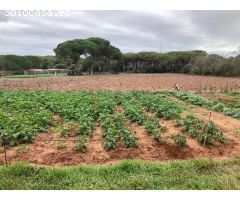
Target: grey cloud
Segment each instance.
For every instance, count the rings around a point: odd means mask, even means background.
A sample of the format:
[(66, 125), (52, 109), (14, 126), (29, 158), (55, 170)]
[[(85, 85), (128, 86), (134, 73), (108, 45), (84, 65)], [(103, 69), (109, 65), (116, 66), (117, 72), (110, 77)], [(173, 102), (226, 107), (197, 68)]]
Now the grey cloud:
[(123, 52), (150, 51), (163, 51), (182, 50), (203, 49), (212, 52), (218, 52), (222, 54), (226, 51), (233, 52), (238, 47), (240, 30), (240, 11), (151, 11), (69, 11), (69, 16), (35, 17), (6, 17), (3, 12), (0, 12), (0, 54), (22, 54), (42, 55), (53, 54), (52, 50), (59, 43), (66, 40), (78, 38), (86, 38), (92, 36), (103, 37), (110, 40), (112, 44), (118, 46)]
[(0, 23), (5, 22), (9, 21), (8, 20), (8, 16), (7, 18), (6, 13), (4, 10), (0, 10)]

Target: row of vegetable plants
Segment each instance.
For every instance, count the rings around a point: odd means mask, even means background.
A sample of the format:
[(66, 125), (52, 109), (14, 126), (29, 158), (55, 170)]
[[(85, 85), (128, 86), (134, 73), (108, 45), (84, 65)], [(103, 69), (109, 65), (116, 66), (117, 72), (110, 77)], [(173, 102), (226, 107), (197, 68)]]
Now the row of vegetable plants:
[(166, 132), (168, 130), (167, 127), (160, 124), (158, 118), (155, 116), (148, 116), (143, 108), (141, 103), (136, 99), (134, 93), (130, 92), (117, 92), (116, 95), (117, 102), (123, 107), (124, 111), (124, 115), (125, 115), (127, 119), (140, 125), (143, 125), (145, 129), (148, 134), (153, 135), (154, 138), (158, 140), (162, 143), (166, 142), (165, 141), (164, 136), (163, 138), (162, 133)]
[[(73, 121), (77, 123), (77, 131), (78, 139), (73, 148), (85, 152), (87, 149), (87, 145), (89, 137), (93, 131), (98, 121), (101, 125), (103, 132), (103, 144), (106, 149), (115, 149), (119, 140), (127, 147), (136, 147), (138, 144), (136, 134), (127, 128), (126, 121), (127, 119), (145, 127), (146, 132), (161, 142), (166, 142), (162, 134), (167, 131), (167, 127), (160, 124), (158, 118), (171, 119), (175, 120), (175, 125), (182, 127), (181, 132), (173, 135), (172, 139), (183, 147), (187, 142), (186, 138), (196, 138), (200, 144), (212, 144), (217, 141), (223, 143), (227, 141), (226, 137), (216, 126), (212, 121), (204, 123), (192, 115), (183, 118), (181, 116), (183, 109), (177, 102), (169, 98), (168, 95), (175, 96), (184, 100), (191, 101), (195, 98), (198, 105), (205, 106), (213, 105), (206, 100), (192, 95), (186, 97), (179, 92), (158, 93), (154, 93), (143, 91), (121, 92), (120, 91), (114, 92), (105, 90), (94, 92), (89, 90), (62, 92), (57, 91), (39, 90), (34, 91), (24, 90), (8, 90), (0, 89), (0, 138), (4, 137), (8, 139), (11, 145), (32, 141), (38, 132), (45, 132), (53, 121), (52, 119), (54, 115), (59, 115), (66, 122), (67, 126), (61, 132), (63, 136), (67, 136)], [(121, 105), (125, 111), (121, 113), (115, 112), (116, 105)], [(155, 113), (148, 116), (148, 112)]]
[(0, 140), (4, 138), (8, 141), (10, 145), (16, 145), (16, 144), (30, 141), (34, 140), (37, 132), (44, 132), (47, 130), (48, 126), (51, 122), (52, 116), (52, 112), (49, 110), (44, 108), (42, 104), (37, 101), (34, 95), (29, 91), (21, 90), (12, 91), (1, 89), (0, 92)]
[[(95, 126), (94, 105), (94, 99), (95, 95), (93, 91), (87, 90), (83, 90), (80, 92), (68, 91), (70, 92), (47, 91), (36, 91), (36, 95), (38, 99), (46, 108), (50, 110), (55, 114), (60, 115), (63, 119), (63, 120), (68, 122), (75, 121), (77, 122), (77, 135), (78, 137), (74, 145), (74, 149), (83, 152), (87, 151), (87, 145), (89, 137), (93, 131)], [(68, 131), (72, 129), (68, 126), (65, 131), (64, 136), (68, 136)]]
[(175, 120), (175, 126), (182, 127), (181, 132), (174, 135), (173, 134), (173, 139), (182, 146), (186, 146), (186, 138), (189, 137), (187, 138), (197, 139), (198, 142), (202, 145), (211, 145), (215, 142), (226, 143), (227, 141), (227, 137), (223, 134), (221, 130), (217, 128), (216, 124), (213, 121), (209, 120), (209, 121), (205, 123), (193, 115), (189, 114), (184, 118)]
[(158, 93), (154, 94), (146, 91), (136, 91), (132, 94), (147, 108), (147, 112), (148, 111), (155, 113), (158, 118), (171, 119), (181, 118), (180, 117), (183, 110), (182, 106), (181, 106), (176, 102), (170, 99), (164, 94)]
[(225, 115), (230, 116), (237, 119), (240, 119), (240, 108), (232, 108), (227, 106), (223, 103), (218, 101), (210, 100), (193, 93), (189, 92), (181, 91), (166, 91), (165, 94), (178, 98), (181, 100), (188, 102), (192, 104), (204, 107), (209, 108), (215, 111), (221, 112)]
[(156, 113), (156, 116), (160, 118), (170, 119), (174, 119), (175, 126), (181, 126), (181, 132), (172, 134), (172, 139), (181, 146), (186, 146), (188, 138), (196, 138), (200, 144), (205, 145), (209, 145), (215, 142), (226, 143), (228, 138), (222, 133), (220, 129), (218, 129), (215, 123), (211, 120), (205, 123), (194, 116), (195, 115), (190, 114), (185, 117), (181, 116), (183, 109), (179, 104), (171, 99), (169, 99), (167, 95), (161, 92), (155, 94), (144, 91), (135, 91), (134, 96), (151, 112)]
[(116, 103), (114, 95), (114, 93), (109, 91), (99, 91), (101, 92), (97, 92), (96, 105), (96, 112), (99, 117), (103, 131), (104, 146), (107, 150), (116, 148), (117, 144), (118, 141), (122, 141), (126, 148), (127, 147), (137, 147), (137, 138), (133, 132), (129, 130), (125, 122), (126, 122), (125, 116), (121, 113), (115, 113)]

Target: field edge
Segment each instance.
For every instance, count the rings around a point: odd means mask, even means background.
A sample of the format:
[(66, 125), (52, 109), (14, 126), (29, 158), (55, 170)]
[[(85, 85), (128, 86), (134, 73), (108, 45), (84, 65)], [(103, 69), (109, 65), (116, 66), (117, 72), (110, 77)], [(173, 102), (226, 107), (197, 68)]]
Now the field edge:
[(11, 164), (7, 167), (0, 165), (0, 189), (85, 189), (98, 189), (102, 190), (109, 189), (117, 190), (124, 189), (179, 189), (240, 189), (240, 157), (218, 160), (214, 160), (206, 158), (201, 158), (189, 160), (180, 160), (166, 161), (162, 162), (158, 161), (124, 160), (114, 163), (97, 165), (91, 164), (81, 164), (76, 166), (62, 167), (42, 166), (34, 164), (30, 164), (25, 162), (19, 162)]

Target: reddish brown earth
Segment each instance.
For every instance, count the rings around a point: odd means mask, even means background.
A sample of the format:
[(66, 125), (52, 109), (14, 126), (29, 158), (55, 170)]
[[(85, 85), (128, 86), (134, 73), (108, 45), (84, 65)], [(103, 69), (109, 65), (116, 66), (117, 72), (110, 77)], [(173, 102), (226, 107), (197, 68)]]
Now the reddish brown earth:
[(219, 77), (207, 76), (195, 76), (179, 74), (121, 74), (117, 75), (92, 75), (94, 76), (87, 75), (75, 77), (56, 77), (34, 78), (28, 78), (8, 79), (0, 78), (0, 88), (18, 88), (41, 89), (49, 89), (68, 90), (91, 89), (109, 89), (114, 90), (118, 89), (125, 90), (139, 89), (155, 91), (156, 90), (166, 89), (170, 89), (174, 87), (174, 84), (179, 84), (180, 88), (186, 90), (193, 90), (197, 91), (202, 90), (223, 90), (227, 85), (229, 89), (236, 90), (240, 88), (240, 79), (238, 78)]
[[(180, 131), (181, 127), (174, 127), (173, 121), (169, 120), (160, 120), (160, 123), (168, 127), (169, 131), (162, 136), (166, 139), (166, 144), (162, 144), (151, 136), (147, 134), (143, 126), (128, 122), (128, 126), (130, 130), (134, 131), (138, 138), (138, 148), (125, 148), (120, 142), (115, 150), (106, 151), (103, 147), (102, 133), (101, 128), (98, 124), (88, 142), (88, 148), (87, 152), (83, 153), (73, 150), (74, 140), (77, 137), (72, 134), (65, 140), (72, 140), (66, 142), (68, 148), (64, 149), (59, 149), (54, 141), (47, 141), (54, 139), (65, 139), (58, 133), (52, 133), (50, 127), (48, 133), (38, 133), (36, 140), (29, 144), (28, 145), (28, 151), (23, 151), (16, 147), (10, 147), (7, 152), (9, 162), (22, 161), (39, 164), (63, 166), (76, 165), (82, 163), (86, 163), (99, 164), (113, 162), (124, 159), (139, 159), (149, 161), (161, 161), (177, 159), (188, 159), (200, 157), (206, 157), (218, 159), (236, 156), (240, 156), (240, 134), (235, 131), (240, 131), (240, 121), (223, 115), (220, 113), (212, 112), (212, 119), (228, 138), (229, 140), (227, 144), (216, 143), (211, 146), (205, 146), (199, 145), (196, 139), (188, 139), (188, 145), (185, 147), (181, 147), (174, 143), (171, 137), (171, 135)], [(197, 106), (193, 106), (191, 109), (195, 114), (197, 116), (207, 122), (209, 115), (209, 110)], [(0, 163), (4, 163), (4, 155), (1, 151), (0, 156)], [(119, 107), (116, 109), (121, 112), (123, 110)]]
[[(66, 141), (67, 149), (59, 149), (56, 144), (52, 139), (65, 139), (58, 133), (53, 133), (49, 127), (48, 133), (39, 133), (36, 138), (32, 143), (27, 144), (28, 148), (25, 150), (18, 147), (9, 147), (7, 153), (9, 162), (22, 161), (26, 161), (38, 164), (63, 166), (76, 165), (80, 163), (90, 163), (99, 164), (113, 162), (123, 159), (139, 159), (151, 161), (158, 161), (178, 159), (189, 159), (199, 157), (208, 157), (218, 159), (240, 155), (240, 121), (216, 112), (212, 112), (212, 119), (228, 138), (229, 140), (227, 144), (219, 144), (217, 143), (212, 146), (202, 146), (194, 139), (189, 139), (187, 147), (180, 147), (173, 142), (171, 138), (172, 134), (179, 132), (181, 128), (175, 128), (172, 120), (160, 120), (160, 123), (166, 125), (169, 131), (163, 135), (166, 139), (166, 144), (162, 144), (146, 133), (145, 128), (134, 123), (128, 123), (129, 128), (134, 131), (139, 139), (137, 148), (125, 148), (120, 142), (115, 150), (106, 151), (102, 146), (102, 130), (98, 124), (88, 142), (88, 148), (87, 152), (83, 153), (73, 150), (74, 141)], [(138, 89), (153, 90), (157, 90), (173, 88), (177, 82), (181, 88), (187, 90), (198, 90), (205, 87), (219, 89), (223, 89), (226, 84), (234, 90), (240, 89), (240, 79), (232, 78), (194, 76), (175, 74), (121, 74), (119, 75), (103, 75), (70, 77), (63, 77), (23, 79), (6, 79), (0, 78), (0, 88), (6, 88), (10, 89), (21, 88), (39, 89), (39, 88), (64, 90), (79, 89), (110, 89), (114, 90), (118, 89), (127, 90)], [(196, 106), (191, 106), (191, 111), (197, 116), (207, 122), (209, 115), (209, 110)], [(0, 150), (0, 163), (4, 163), (4, 153)], [(73, 140), (77, 138), (73, 132), (66, 140)], [(116, 112), (122, 112), (122, 108), (118, 106)]]

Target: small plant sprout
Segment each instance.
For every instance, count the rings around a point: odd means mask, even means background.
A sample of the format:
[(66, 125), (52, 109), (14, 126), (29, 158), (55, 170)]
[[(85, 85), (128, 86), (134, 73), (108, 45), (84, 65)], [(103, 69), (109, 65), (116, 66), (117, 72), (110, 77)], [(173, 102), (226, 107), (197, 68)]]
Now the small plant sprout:
[(67, 144), (63, 141), (57, 141), (56, 140), (55, 145), (57, 148), (58, 149), (66, 149), (67, 148)]
[(87, 137), (85, 136), (79, 136), (77, 140), (76, 140), (73, 148), (75, 151), (79, 151), (83, 153), (85, 153), (87, 150)]

